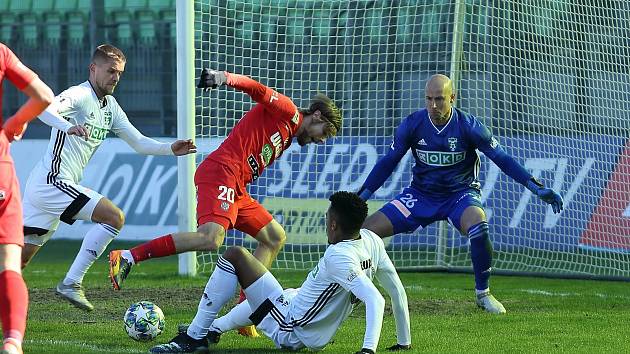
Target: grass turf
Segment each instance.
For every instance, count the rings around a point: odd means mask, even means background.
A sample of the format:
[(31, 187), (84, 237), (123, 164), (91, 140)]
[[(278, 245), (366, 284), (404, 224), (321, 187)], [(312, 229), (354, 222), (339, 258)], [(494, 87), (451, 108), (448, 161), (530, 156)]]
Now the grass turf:
[[(630, 335), (628, 329), (630, 309), (630, 283), (620, 282), (493, 276), (492, 281), (493, 294), (505, 305), (508, 313), (502, 316), (487, 314), (475, 307), (473, 299), (473, 280), (470, 274), (422, 273), (402, 273), (401, 278), (408, 293), (414, 353), (545, 353), (552, 352), (591, 353), (615, 353), (630, 352)], [(29, 315), (24, 353), (146, 353), (153, 345), (167, 341), (176, 334), (177, 324), (191, 322), (208, 275), (191, 278), (177, 276), (177, 261), (175, 257), (147, 261), (134, 268), (122, 291), (114, 293), (107, 277), (106, 253), (92, 268), (84, 280), (86, 294), (95, 306), (95, 312), (87, 313), (77, 309), (55, 295), (54, 286), (64, 276), (79, 247), (79, 241), (50, 241), (24, 272), (30, 295)], [(143, 343), (133, 341), (124, 333), (122, 317), (129, 304), (142, 300), (154, 301), (165, 312), (167, 330), (153, 342)], [(360, 305), (338, 331), (333, 342), (323, 351), (329, 353), (351, 353), (361, 348), (365, 328), (364, 311)], [(227, 332), (212, 352), (223, 353), (263, 353), (278, 352), (267, 338), (249, 339)], [(388, 305), (380, 340), (379, 351), (395, 343), (395, 324)], [(307, 273), (302, 271), (275, 271), (277, 278), (285, 287), (298, 287)], [(128, 247), (123, 243), (118, 243), (109, 248)]]

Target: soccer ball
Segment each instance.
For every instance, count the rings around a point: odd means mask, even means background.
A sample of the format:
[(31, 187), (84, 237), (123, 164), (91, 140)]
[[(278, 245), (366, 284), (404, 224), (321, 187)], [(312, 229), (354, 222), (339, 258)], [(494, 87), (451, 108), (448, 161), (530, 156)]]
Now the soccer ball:
[(131, 305), (127, 310), (124, 316), (124, 324), (125, 330), (129, 336), (135, 340), (142, 341), (149, 341), (161, 334), (164, 328), (165, 324), (164, 316), (162, 311), (158, 306), (151, 302), (147, 301), (141, 301)]

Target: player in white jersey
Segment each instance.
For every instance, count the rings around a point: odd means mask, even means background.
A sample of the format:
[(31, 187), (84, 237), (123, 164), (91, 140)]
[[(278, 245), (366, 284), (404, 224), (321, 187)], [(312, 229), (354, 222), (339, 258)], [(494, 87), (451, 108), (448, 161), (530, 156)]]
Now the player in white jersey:
[[(329, 198), (331, 203), (327, 213), (326, 227), (329, 245), (319, 263), (309, 274), (299, 290), (284, 291), (272, 274), (243, 247), (231, 247), (218, 259), (216, 267), (206, 286), (195, 317), (186, 331), (179, 334), (169, 342), (152, 348), (152, 353), (187, 353), (207, 349), (209, 334), (214, 343), (221, 332), (245, 325), (254, 324), (280, 348), (294, 350), (305, 348), (321, 350), (329, 343), (340, 326), (348, 317), (356, 303), (362, 300), (366, 308), (366, 327), (360, 353), (376, 353), (382, 325), (385, 300), (373, 283), (372, 278), (376, 276), (391, 298), (397, 330), (397, 344), (389, 348), (393, 350), (411, 349), (410, 325), (406, 293), (380, 238), (369, 230), (360, 228), (367, 214), (367, 204), (354, 193), (346, 192), (336, 192)], [(221, 319), (215, 319), (222, 307), (231, 299), (239, 282), (245, 293), (247, 300)]]
[(85, 297), (82, 286), (83, 277), (89, 268), (119, 232), (124, 223), (124, 214), (113, 202), (98, 193), (80, 185), (84, 168), (110, 131), (125, 141), (138, 153), (156, 155), (183, 155), (196, 152), (196, 148), (192, 140), (179, 140), (172, 143), (162, 143), (142, 135), (130, 122), (112, 94), (124, 70), (126, 58), (118, 48), (106, 44), (97, 47), (92, 56), (88, 81), (63, 91), (38, 118), (52, 127), (50, 142), (46, 153), (31, 173), (27, 182), (23, 199), (25, 246), (22, 252), (22, 267), (26, 266), (32, 258), (54, 233), (60, 221), (71, 224), (76, 220), (92, 221), (96, 223), (85, 236), (79, 252), (65, 277), (56, 287), (57, 293), (81, 309), (92, 310), (93, 306)]

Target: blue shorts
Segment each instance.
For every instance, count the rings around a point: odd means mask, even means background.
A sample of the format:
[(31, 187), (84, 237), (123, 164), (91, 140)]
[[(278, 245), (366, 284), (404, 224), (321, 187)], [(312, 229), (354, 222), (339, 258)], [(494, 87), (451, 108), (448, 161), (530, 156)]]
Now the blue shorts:
[(443, 197), (429, 197), (412, 187), (407, 187), (391, 201), (383, 206), (379, 211), (385, 214), (392, 224), (394, 234), (412, 232), (418, 229), (421, 229), (436, 221), (443, 220), (447, 220), (460, 231), (460, 219), (465, 209), (470, 206), (477, 206), (483, 210), (481, 199), (480, 191), (476, 189), (472, 188), (454, 193)]

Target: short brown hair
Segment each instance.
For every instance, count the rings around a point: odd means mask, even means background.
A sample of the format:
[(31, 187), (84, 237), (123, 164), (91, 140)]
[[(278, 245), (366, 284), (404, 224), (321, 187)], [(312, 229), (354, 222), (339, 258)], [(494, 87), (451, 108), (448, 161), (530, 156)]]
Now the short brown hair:
[(335, 102), (324, 94), (318, 92), (312, 99), (309, 108), (306, 110), (301, 110), (303, 114), (313, 114), (314, 112), (319, 110), (322, 116), (328, 123), (325, 129), (325, 133), (329, 136), (336, 136), (341, 129), (343, 116), (340, 109), (336, 106)]
[(94, 52), (92, 56), (92, 63), (97, 61), (102, 62), (106, 60), (112, 60), (126, 62), (126, 58), (122, 51), (116, 47), (112, 45), (108, 44), (102, 44), (97, 47)]

